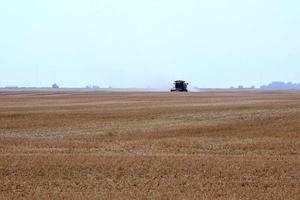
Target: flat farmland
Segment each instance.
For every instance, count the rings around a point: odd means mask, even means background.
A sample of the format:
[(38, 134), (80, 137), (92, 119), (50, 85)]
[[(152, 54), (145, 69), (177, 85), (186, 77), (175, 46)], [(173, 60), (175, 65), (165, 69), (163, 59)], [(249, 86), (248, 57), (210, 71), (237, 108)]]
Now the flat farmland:
[(0, 199), (300, 199), (300, 91), (228, 91), (195, 93), (115, 92), (53, 91), (9, 91), (1, 90), (0, 95)]

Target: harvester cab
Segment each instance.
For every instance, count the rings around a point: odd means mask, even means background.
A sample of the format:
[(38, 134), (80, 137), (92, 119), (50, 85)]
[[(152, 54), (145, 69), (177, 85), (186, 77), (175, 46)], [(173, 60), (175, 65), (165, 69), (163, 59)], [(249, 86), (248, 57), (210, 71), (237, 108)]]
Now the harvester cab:
[(176, 82), (175, 80), (174, 86), (175, 86), (172, 90), (171, 88), (171, 92), (188, 92), (187, 86), (188, 88), (188, 83), (185, 83), (187, 82), (181, 80), (177, 80)]

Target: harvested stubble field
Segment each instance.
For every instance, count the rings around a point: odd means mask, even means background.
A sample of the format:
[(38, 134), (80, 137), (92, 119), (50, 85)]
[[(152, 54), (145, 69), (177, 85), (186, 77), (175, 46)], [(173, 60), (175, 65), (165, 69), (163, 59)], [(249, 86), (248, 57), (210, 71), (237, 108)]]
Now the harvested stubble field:
[(300, 199), (300, 92), (292, 91), (271, 92), (251, 91), (188, 93), (158, 93), (54, 91), (0, 91), (0, 199), (7, 199)]

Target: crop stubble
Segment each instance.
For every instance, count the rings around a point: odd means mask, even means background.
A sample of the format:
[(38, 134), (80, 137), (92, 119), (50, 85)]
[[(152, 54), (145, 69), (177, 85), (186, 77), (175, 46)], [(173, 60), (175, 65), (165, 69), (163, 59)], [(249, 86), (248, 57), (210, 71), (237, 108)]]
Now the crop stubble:
[(159, 93), (56, 91), (0, 91), (0, 198), (51, 199), (100, 199), (269, 199), (299, 199), (300, 183), (300, 91), (284, 91), (264, 92), (258, 91), (186, 93), (182, 94)]

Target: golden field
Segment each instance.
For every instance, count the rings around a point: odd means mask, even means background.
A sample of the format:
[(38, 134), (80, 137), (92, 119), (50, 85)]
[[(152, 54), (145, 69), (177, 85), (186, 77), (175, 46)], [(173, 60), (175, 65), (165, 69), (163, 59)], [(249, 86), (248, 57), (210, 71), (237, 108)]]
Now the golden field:
[(1, 90), (0, 95), (0, 199), (300, 199), (300, 91), (228, 91), (192, 93), (95, 92), (73, 91), (9, 91)]

